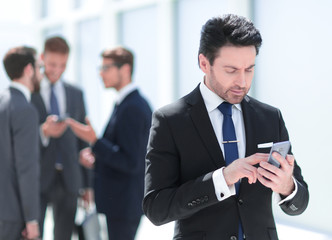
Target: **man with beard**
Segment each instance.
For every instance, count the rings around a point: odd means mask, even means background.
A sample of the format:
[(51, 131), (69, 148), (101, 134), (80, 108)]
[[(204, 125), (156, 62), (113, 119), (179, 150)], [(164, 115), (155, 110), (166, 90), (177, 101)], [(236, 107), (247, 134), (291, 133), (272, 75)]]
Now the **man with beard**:
[(34, 106), (30, 103), (31, 93), (39, 84), (41, 77), (39, 70), (40, 64), (35, 60), (36, 51), (28, 47), (17, 47), (9, 50), (3, 60), (4, 67), (11, 81), (10, 87), (0, 94), (0, 161), (1, 165), (0, 170), (0, 240), (15, 240), (23, 238), (28, 239), (34, 239), (39, 237), (39, 180), (39, 148), (38, 125), (38, 114)]
[(202, 29), (198, 58), (199, 66), (205, 75), (198, 87), (186, 96), (174, 103), (156, 111), (153, 116), (146, 159), (147, 163), (145, 181), (145, 197), (143, 203), (143, 208), (146, 215), (154, 224), (159, 225), (175, 220), (174, 239), (197, 239), (214, 240), (219, 239), (274, 240), (278, 239), (271, 203), (272, 191), (279, 199), (278, 204), (287, 215), (300, 215), (307, 207), (309, 199), (308, 187), (301, 174), (301, 170), (290, 151), (285, 158), (274, 152), (274, 157), (282, 166), (278, 168), (267, 162), (269, 149), (260, 149), (269, 143), (287, 141), (289, 137), (280, 111), (247, 95), (254, 75), (255, 60), (262, 42), (260, 33), (248, 19), (234, 15), (224, 15), (226, 16), (209, 19)]
[(69, 116), (78, 121), (83, 123), (85, 116), (85, 109), (82, 91), (76, 87), (63, 81), (62, 76), (66, 68), (69, 55), (69, 47), (66, 41), (61, 37), (51, 37), (45, 40), (44, 50), (41, 56), (45, 68), (44, 77), (40, 85), (40, 92), (32, 95), (32, 102), (36, 107), (39, 113), (41, 143), (41, 234), (43, 236), (43, 227), (46, 209), (49, 204), (53, 208), (54, 229), (54, 240), (70, 240), (73, 230), (78, 198), (80, 190), (84, 190), (88, 185), (88, 171), (79, 165), (79, 151), (87, 146), (87, 143), (78, 139), (66, 124), (63, 118)]
[(80, 124), (72, 119), (67, 120), (68, 124), (78, 136), (91, 144), (91, 148), (86, 148), (81, 151), (80, 157), (80, 161), (86, 168), (94, 168), (94, 188), (97, 211), (106, 215), (108, 231), (108, 236), (110, 240), (134, 240), (141, 218), (143, 214), (141, 204), (144, 193), (144, 182), (145, 156), (152, 114), (149, 104), (138, 88), (134, 83), (132, 78), (134, 67), (134, 56), (131, 51), (123, 47), (115, 47), (117, 48), (106, 49), (102, 54), (102, 64), (100, 72), (105, 88), (114, 88), (117, 92), (116, 104), (102, 137), (97, 138), (96, 134), (87, 118), (87, 125)]

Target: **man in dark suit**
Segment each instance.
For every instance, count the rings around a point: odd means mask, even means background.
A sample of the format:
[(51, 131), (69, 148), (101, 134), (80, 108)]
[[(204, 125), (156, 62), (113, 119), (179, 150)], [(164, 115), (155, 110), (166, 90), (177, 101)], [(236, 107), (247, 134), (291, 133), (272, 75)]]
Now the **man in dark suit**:
[(38, 114), (34, 106), (30, 103), (31, 93), (38, 84), (41, 79), (39, 68), (40, 64), (35, 58), (36, 53), (34, 49), (27, 47), (16, 47), (8, 51), (3, 60), (5, 69), (11, 81), (11, 86), (0, 95), (0, 159), (0, 190), (1, 194), (0, 201), (0, 240), (15, 240), (23, 238), (26, 239), (36, 239), (39, 235), (39, 166), (38, 121)]
[[(205, 76), (199, 86), (186, 96), (176, 102), (156, 111), (153, 116), (147, 155), (147, 163), (143, 209), (146, 215), (154, 224), (159, 225), (176, 220), (173, 239), (199, 239), (212, 240), (221, 239), (274, 240), (278, 238), (271, 205), (272, 191), (278, 196), (281, 209), (289, 215), (300, 215), (307, 207), (309, 196), (307, 185), (304, 181), (299, 167), (291, 154), (284, 158), (276, 152), (274, 157), (281, 163), (280, 169), (268, 163), (268, 149), (260, 149), (268, 143), (284, 141), (289, 139), (286, 127), (279, 110), (247, 96), (254, 73), (255, 59), (262, 41), (259, 32), (249, 20), (235, 15), (225, 15), (224, 17), (212, 18), (202, 28), (199, 53), (199, 65)], [(227, 113), (221, 112), (226, 105), (231, 114), (232, 127), (226, 125)], [(236, 147), (230, 152), (238, 156), (227, 164), (225, 160), (229, 157), (229, 146)], [(224, 139), (231, 129), (237, 135), (232, 139)]]
[(39, 114), (41, 145), (41, 233), (43, 233), (43, 225), (48, 203), (53, 207), (54, 231), (54, 240), (70, 240), (73, 230), (79, 190), (89, 187), (87, 171), (79, 164), (79, 151), (87, 146), (86, 143), (77, 138), (62, 118), (67, 116), (83, 122), (86, 115), (82, 91), (75, 87), (63, 81), (61, 77), (66, 68), (69, 52), (69, 47), (66, 41), (60, 37), (51, 37), (45, 41), (44, 50), (42, 56), (45, 68), (45, 78), (42, 80), (39, 93), (33, 94), (32, 101), (38, 110)]
[(116, 105), (102, 138), (98, 139), (88, 120), (87, 121), (88, 125), (84, 126), (71, 119), (67, 121), (77, 135), (90, 143), (92, 147), (81, 151), (81, 162), (84, 166), (95, 169), (95, 177), (94, 186), (97, 211), (106, 215), (109, 239), (114, 240), (133, 240), (135, 236), (142, 214), (141, 204), (144, 193), (144, 180), (145, 158), (146, 148), (151, 121), (152, 112), (146, 100), (142, 97), (137, 88), (132, 82), (133, 64), (133, 54), (125, 48), (120, 47), (104, 51), (102, 55), (103, 59), (103, 63), (100, 72), (105, 88), (114, 88), (118, 93), (118, 97), (116, 101)]

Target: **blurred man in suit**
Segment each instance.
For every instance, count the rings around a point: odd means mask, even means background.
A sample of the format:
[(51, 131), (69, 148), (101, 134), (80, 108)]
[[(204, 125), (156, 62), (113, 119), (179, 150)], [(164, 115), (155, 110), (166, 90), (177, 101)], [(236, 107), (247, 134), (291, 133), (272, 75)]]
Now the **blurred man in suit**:
[(67, 126), (63, 118), (69, 116), (78, 121), (83, 122), (86, 115), (82, 91), (62, 80), (62, 75), (66, 68), (69, 52), (69, 47), (66, 41), (60, 37), (51, 37), (45, 41), (44, 50), (41, 57), (44, 63), (45, 71), (45, 76), (40, 85), (40, 92), (33, 94), (32, 101), (36, 107), (39, 113), (41, 143), (41, 232), (43, 232), (43, 227), (46, 209), (48, 204), (52, 205), (54, 220), (54, 240), (70, 240), (74, 226), (75, 215), (77, 206), (77, 199), (79, 195), (79, 190), (85, 188), (89, 187), (88, 178), (88, 173), (79, 163), (79, 151), (88, 145), (76, 137), (74, 133)]
[(39, 153), (38, 120), (38, 114), (34, 106), (30, 103), (31, 93), (39, 83), (41, 76), (39, 70), (40, 64), (35, 58), (36, 53), (34, 49), (27, 47), (17, 47), (8, 51), (3, 60), (4, 67), (11, 81), (10, 87), (0, 94), (0, 159), (0, 191), (1, 195), (0, 200), (0, 240), (15, 240), (23, 238), (28, 239), (36, 239), (39, 235), (39, 227), (38, 223), (39, 217)]
[(102, 55), (103, 61), (100, 73), (104, 83), (105, 88), (113, 88), (119, 93), (113, 113), (105, 130), (103, 137), (97, 139), (96, 135), (88, 120), (86, 126), (69, 119), (68, 123), (77, 135), (91, 144), (92, 148), (87, 148), (81, 151), (81, 163), (88, 168), (94, 167), (95, 173), (94, 187), (96, 204), (98, 212), (106, 214), (107, 221), (109, 240), (130, 240), (134, 239), (142, 214), (141, 203), (143, 198), (144, 188), (144, 176), (146, 147), (151, 120), (152, 112), (146, 100), (142, 97), (137, 88), (132, 82), (133, 64), (133, 54), (128, 50), (121, 47), (104, 51)]
[(261, 35), (249, 19), (230, 14), (225, 16), (209, 19), (202, 28), (198, 58), (199, 66), (204, 73), (204, 77), (201, 82), (192, 92), (175, 102), (156, 111), (153, 116), (147, 155), (147, 165), (145, 182), (144, 213), (154, 224), (159, 225), (175, 220), (174, 239), (214, 240), (219, 239), (274, 240), (278, 238), (271, 205), (272, 191), (278, 199), (281, 210), (290, 215), (299, 215), (306, 209), (309, 199), (308, 187), (291, 152), (285, 158), (277, 153), (273, 154), (282, 167), (278, 168), (267, 162), (269, 149), (260, 149), (270, 143), (290, 140), (280, 110), (247, 96), (254, 74), (255, 60), (262, 42)]

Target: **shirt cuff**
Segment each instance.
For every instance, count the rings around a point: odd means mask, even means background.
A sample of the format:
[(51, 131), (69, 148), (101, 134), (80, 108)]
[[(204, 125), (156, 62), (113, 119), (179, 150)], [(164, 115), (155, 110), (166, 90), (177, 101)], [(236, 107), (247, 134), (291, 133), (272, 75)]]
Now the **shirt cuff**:
[(283, 203), (292, 199), (293, 199), (297, 192), (298, 188), (297, 182), (296, 181), (294, 177), (292, 177), (295, 187), (294, 191), (289, 195), (286, 198), (282, 199), (280, 195), (281, 194), (276, 194), (276, 198), (279, 205), (283, 204)]
[(49, 143), (50, 139), (50, 138), (45, 136), (42, 130), (42, 125), (41, 125), (39, 130), (40, 132), (41, 144), (42, 142), (43, 147), (47, 147)]
[(32, 221), (28, 221), (25, 223), (30, 224), (38, 224), (38, 221), (36, 220), (30, 220)]
[(212, 177), (213, 182), (216, 196), (219, 201), (222, 201), (226, 199), (231, 196), (236, 194), (235, 185), (228, 186), (225, 179), (223, 173), (223, 169), (226, 167), (223, 167), (213, 172)]

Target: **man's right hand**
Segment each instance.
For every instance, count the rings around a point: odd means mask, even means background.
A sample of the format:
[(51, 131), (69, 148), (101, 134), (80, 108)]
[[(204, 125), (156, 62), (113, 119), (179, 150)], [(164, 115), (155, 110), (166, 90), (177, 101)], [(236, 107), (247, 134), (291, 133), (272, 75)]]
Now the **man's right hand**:
[(32, 240), (39, 239), (40, 232), (39, 231), (39, 225), (38, 223), (33, 221), (34, 222), (30, 222), (26, 223), (26, 228), (23, 230), (22, 235), (25, 238), (23, 239)]
[(67, 125), (65, 121), (59, 122), (57, 122), (58, 118), (58, 116), (54, 115), (49, 115), (46, 120), (42, 125), (42, 130), (45, 137), (50, 137), (57, 138), (61, 136), (67, 128)]
[(223, 174), (226, 181), (227, 185), (232, 185), (239, 181), (242, 178), (248, 178), (248, 182), (249, 184), (256, 183), (257, 179), (257, 168), (254, 166), (262, 161), (267, 161), (268, 159), (269, 154), (260, 153), (256, 153), (246, 158), (240, 159), (235, 160), (223, 170)]
[(90, 147), (89, 147), (82, 149), (80, 152), (80, 158), (79, 160), (82, 165), (87, 168), (92, 169), (94, 166), (95, 160), (95, 156), (94, 156)]

